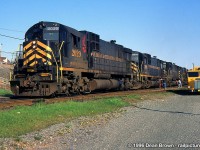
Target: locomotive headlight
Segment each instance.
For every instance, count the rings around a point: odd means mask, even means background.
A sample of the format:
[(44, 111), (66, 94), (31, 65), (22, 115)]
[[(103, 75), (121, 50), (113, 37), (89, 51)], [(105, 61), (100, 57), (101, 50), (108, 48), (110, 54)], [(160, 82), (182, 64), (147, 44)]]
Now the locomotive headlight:
[(38, 46), (35, 45), (33, 45), (33, 49), (34, 49)]
[(34, 41), (32, 43), (32, 48), (35, 49), (37, 48), (37, 43), (38, 42)]

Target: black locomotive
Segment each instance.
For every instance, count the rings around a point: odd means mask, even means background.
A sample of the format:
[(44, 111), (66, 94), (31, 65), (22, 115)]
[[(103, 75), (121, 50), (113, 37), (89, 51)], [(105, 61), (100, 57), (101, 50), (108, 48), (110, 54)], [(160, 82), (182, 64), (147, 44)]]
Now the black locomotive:
[(114, 89), (123, 90), (144, 88), (148, 88), (152, 86), (158, 86), (161, 79), (165, 79), (168, 85), (174, 84), (175, 80), (179, 78), (183, 80), (186, 69), (178, 66), (170, 62), (163, 61), (151, 56), (150, 54), (146, 54), (135, 51), (118, 44), (113, 39), (109, 42), (102, 40), (98, 34), (86, 31), (78, 31), (74, 29), (55, 22), (39, 22), (31, 27), (25, 34), (25, 40), (23, 44), (23, 52), (18, 56), (14, 67), (12, 79), (10, 80), (11, 89), (16, 96), (53, 96), (56, 94), (64, 94), (69, 95), (72, 93), (89, 93), (95, 90), (109, 90)]

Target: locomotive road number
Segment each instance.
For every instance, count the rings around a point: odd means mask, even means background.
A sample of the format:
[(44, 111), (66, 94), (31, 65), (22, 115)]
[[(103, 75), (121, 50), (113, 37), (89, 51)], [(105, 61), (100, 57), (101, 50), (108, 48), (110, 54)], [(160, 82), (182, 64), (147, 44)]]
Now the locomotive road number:
[(59, 30), (59, 27), (47, 27), (46, 30)]
[(72, 56), (77, 57), (81, 57), (81, 51), (79, 51), (75, 49), (73, 49), (72, 52)]

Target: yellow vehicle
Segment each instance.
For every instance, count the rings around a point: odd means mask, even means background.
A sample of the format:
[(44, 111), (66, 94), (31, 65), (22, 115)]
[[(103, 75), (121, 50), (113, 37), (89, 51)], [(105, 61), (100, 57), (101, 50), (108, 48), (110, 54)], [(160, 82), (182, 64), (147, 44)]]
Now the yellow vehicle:
[(189, 70), (188, 73), (188, 89), (192, 92), (200, 92), (200, 67), (193, 67), (193, 69)]

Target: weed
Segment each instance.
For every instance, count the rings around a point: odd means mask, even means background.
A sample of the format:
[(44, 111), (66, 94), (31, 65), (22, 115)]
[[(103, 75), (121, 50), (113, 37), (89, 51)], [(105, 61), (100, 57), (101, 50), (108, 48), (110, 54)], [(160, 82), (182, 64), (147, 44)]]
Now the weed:
[(10, 90), (0, 89), (0, 96), (3, 96), (8, 97), (12, 96), (12, 92)]
[(71, 128), (72, 126), (72, 124), (70, 122), (66, 124), (65, 127), (67, 128)]
[(34, 139), (38, 141), (42, 139), (42, 135), (38, 134), (37, 133), (34, 137)]
[(14, 141), (19, 142), (23, 141), (22, 140), (22, 138), (18, 136), (14, 138)]

